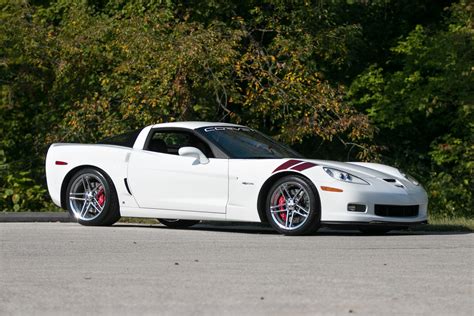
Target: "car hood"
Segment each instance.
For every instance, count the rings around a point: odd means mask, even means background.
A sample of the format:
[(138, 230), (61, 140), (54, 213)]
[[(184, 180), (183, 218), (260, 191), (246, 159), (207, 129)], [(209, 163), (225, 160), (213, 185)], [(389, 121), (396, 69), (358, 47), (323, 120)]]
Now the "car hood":
[(309, 160), (312, 162), (324, 167), (328, 167), (337, 169), (351, 173), (357, 176), (363, 176), (367, 177), (383, 179), (388, 178), (393, 178), (404, 179), (404, 177), (398, 169), (396, 168), (381, 164), (376, 163), (354, 162), (342, 162), (322, 160)]

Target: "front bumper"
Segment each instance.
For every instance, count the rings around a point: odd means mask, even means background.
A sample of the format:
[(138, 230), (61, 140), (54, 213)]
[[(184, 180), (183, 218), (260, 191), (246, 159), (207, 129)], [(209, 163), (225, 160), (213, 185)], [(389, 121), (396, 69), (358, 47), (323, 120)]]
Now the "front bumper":
[(325, 221), (321, 222), (322, 226), (334, 228), (346, 229), (351, 228), (349, 229), (369, 228), (376, 227), (396, 229), (405, 229), (411, 227), (424, 225), (428, 224), (428, 220), (416, 222), (388, 222), (382, 221), (360, 222), (338, 221)]
[[(400, 227), (405, 227), (411, 225), (418, 225), (426, 222), (428, 213), (428, 202), (427, 195), (424, 189), (420, 187), (410, 189), (410, 190), (388, 186), (360, 185), (349, 184), (343, 187), (344, 192), (330, 192), (320, 191), (321, 209), (321, 223), (346, 223), (352, 225), (384, 225)], [(415, 216), (380, 216), (376, 214), (374, 206), (378, 204), (380, 205), (399, 206), (418, 206), (418, 214)], [(348, 204), (361, 204), (366, 206), (365, 212), (354, 212), (348, 210)]]

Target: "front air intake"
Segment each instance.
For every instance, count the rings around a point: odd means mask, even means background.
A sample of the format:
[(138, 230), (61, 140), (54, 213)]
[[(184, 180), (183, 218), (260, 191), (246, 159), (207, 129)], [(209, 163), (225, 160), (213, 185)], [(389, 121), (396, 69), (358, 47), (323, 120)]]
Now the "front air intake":
[(376, 204), (375, 207), (375, 214), (379, 216), (394, 217), (413, 217), (418, 216), (419, 210), (419, 205), (384, 205)]

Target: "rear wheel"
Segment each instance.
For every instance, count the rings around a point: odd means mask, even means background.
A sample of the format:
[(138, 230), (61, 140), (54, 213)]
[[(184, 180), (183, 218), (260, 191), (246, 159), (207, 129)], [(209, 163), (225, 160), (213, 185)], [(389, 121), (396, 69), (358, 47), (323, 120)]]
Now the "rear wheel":
[(120, 219), (118, 200), (115, 188), (112, 181), (107, 175), (96, 169), (86, 168), (78, 171), (71, 179), (66, 190), (67, 206), (69, 212), (81, 225), (96, 226), (102, 226), (111, 225)]
[(266, 212), (267, 218), (274, 229), (283, 234), (288, 235), (300, 235), (309, 234), (316, 231), (320, 225), (320, 206), (312, 187), (305, 178), (295, 175), (290, 175), (279, 179), (270, 189), (267, 197), (266, 206)]
[(158, 219), (160, 223), (161, 223), (168, 227), (173, 228), (187, 228), (199, 223), (201, 221), (193, 220), (189, 220), (171, 219)]

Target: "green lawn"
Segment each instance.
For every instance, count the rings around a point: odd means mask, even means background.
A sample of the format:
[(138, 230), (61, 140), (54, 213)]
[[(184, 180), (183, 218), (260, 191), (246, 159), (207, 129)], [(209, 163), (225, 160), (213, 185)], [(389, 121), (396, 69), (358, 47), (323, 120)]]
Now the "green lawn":
[(470, 232), (474, 232), (474, 218), (463, 218), (465, 217), (453, 218), (431, 217), (429, 219), (429, 225), (425, 225), (414, 228), (411, 230), (418, 231), (438, 231), (443, 232), (441, 231), (451, 232), (455, 231)]

